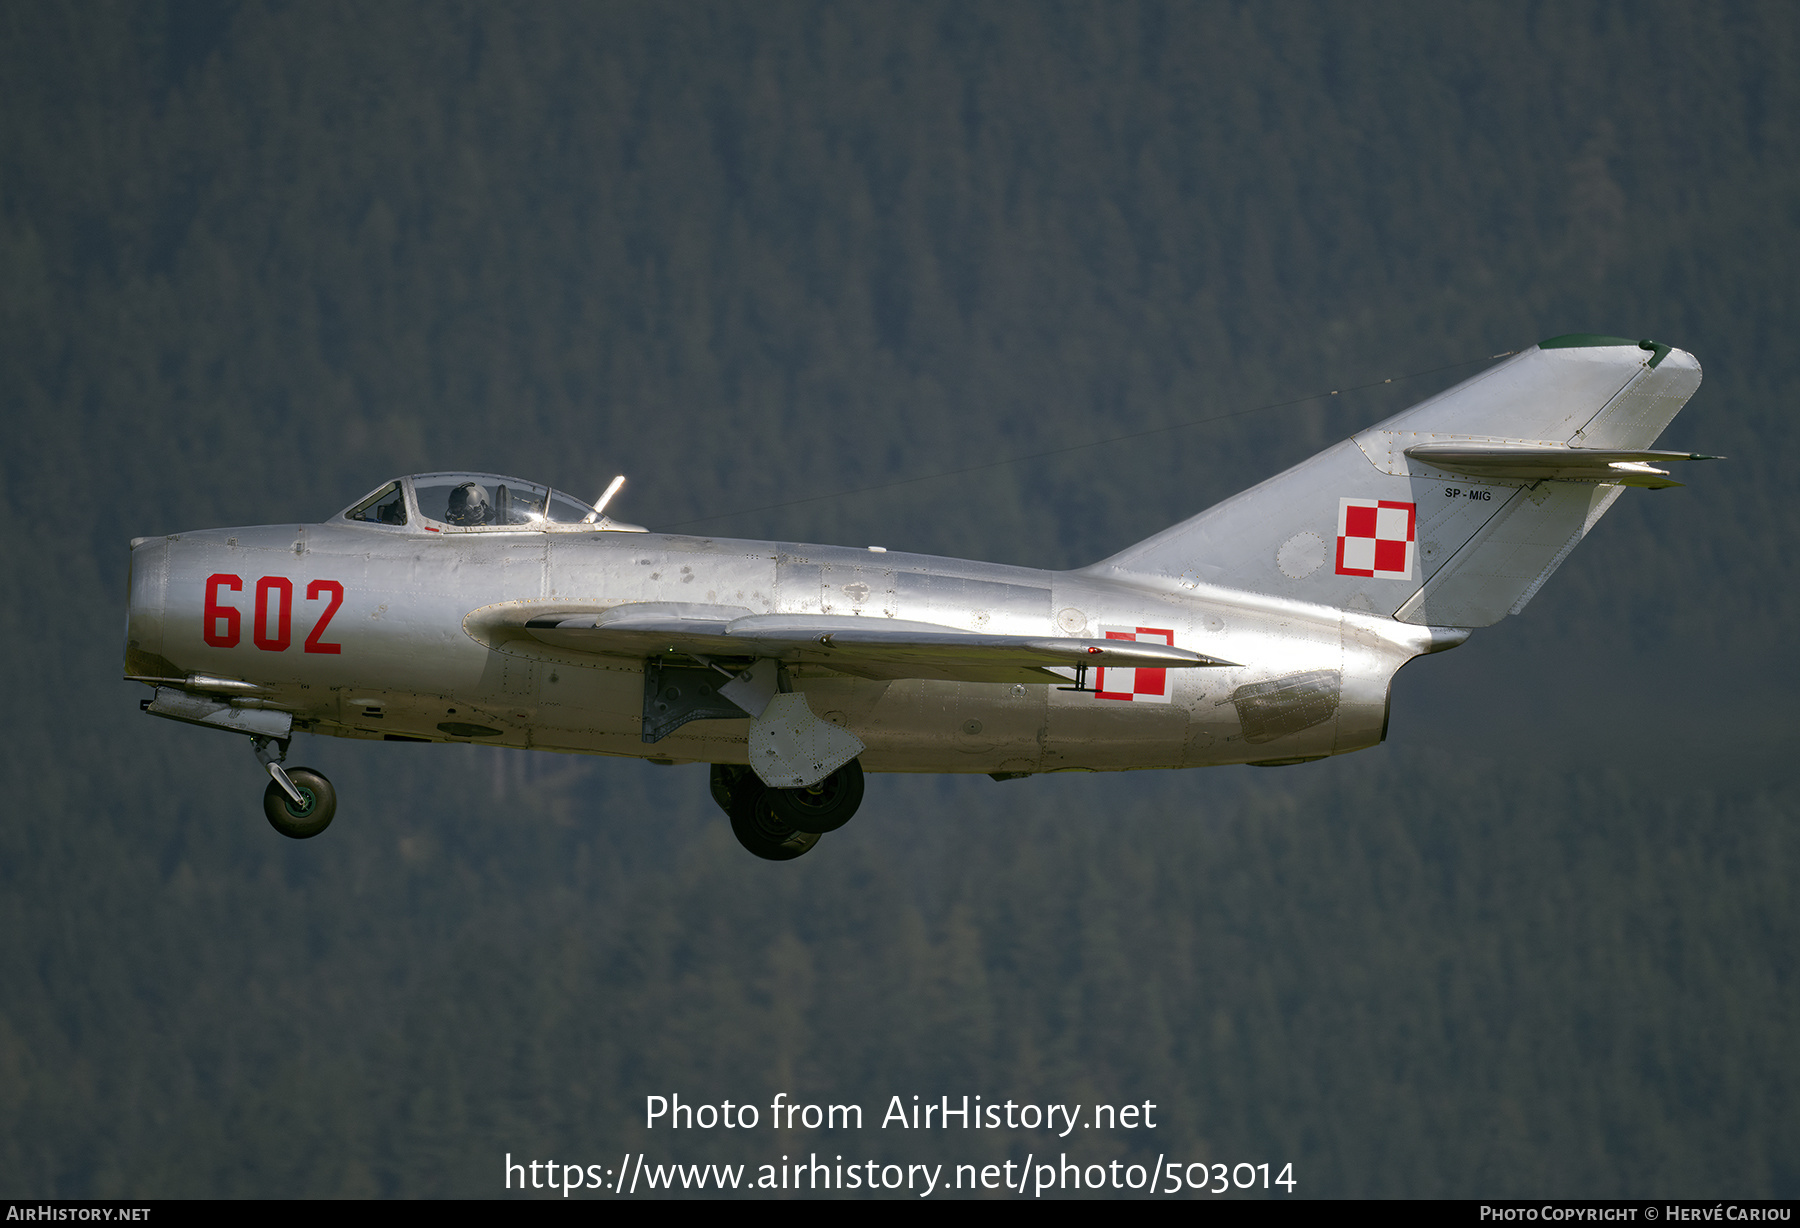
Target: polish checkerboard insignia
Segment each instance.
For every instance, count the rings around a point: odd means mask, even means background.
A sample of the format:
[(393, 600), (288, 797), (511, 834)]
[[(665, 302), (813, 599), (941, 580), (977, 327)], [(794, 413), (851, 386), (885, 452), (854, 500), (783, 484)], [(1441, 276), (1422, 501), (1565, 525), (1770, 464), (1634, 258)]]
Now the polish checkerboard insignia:
[[(1098, 699), (1159, 703), (1168, 704), (1171, 700), (1166, 668), (1097, 667), (1094, 688)], [(1173, 630), (1136, 627), (1100, 626), (1100, 630), (1106, 639), (1128, 640), (1173, 645)]]
[(1416, 551), (1416, 504), (1412, 503), (1362, 498), (1341, 498), (1336, 541), (1336, 570), (1338, 574), (1385, 579), (1413, 580)]

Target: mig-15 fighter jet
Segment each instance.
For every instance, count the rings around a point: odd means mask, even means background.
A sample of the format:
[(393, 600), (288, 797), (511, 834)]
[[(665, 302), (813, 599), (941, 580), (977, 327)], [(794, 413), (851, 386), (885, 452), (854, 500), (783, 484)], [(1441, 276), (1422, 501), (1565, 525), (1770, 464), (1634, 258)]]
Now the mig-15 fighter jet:
[(283, 835), (309, 838), (331, 822), (336, 794), (322, 773), (283, 764), (295, 732), (389, 741), (476, 743), (710, 765), (712, 794), (747, 850), (771, 861), (797, 857), (856, 813), (869, 772), (983, 772), (1001, 780), (1043, 772), (1298, 763), (1381, 743), (1394, 673), (1414, 657), (1447, 649), (1525, 605), (1626, 488), (1676, 486), (1661, 464), (1700, 456), (1649, 449), (1702, 379), (1694, 357), (1656, 342), (1574, 334), (1545, 341), (1185, 521), (1082, 569), (1056, 572), (887, 551), (648, 532), (605, 515), (620, 478), (593, 505), (531, 481), (482, 473), (428, 473), (392, 480), (322, 523), (187, 532), (133, 540), (125, 676), (154, 688), (146, 712), (246, 736), (269, 774), (264, 812)]

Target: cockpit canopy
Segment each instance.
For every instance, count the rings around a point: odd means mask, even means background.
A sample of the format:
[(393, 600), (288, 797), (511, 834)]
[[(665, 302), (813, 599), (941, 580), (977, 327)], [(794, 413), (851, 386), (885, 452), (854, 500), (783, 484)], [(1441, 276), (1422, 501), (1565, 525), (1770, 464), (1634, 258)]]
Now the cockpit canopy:
[(594, 506), (546, 486), (513, 477), (481, 473), (432, 473), (407, 476), (387, 484), (341, 513), (344, 519), (371, 524), (414, 527), (436, 532), (626, 531), (644, 533), (643, 527), (616, 522), (597, 512)]

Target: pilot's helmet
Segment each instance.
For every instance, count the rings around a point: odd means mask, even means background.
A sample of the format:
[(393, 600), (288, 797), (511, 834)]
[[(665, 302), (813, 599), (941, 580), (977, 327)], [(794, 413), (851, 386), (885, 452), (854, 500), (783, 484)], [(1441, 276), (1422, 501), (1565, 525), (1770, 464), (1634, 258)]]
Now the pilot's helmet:
[(448, 523), (461, 526), (478, 526), (486, 523), (490, 515), (491, 507), (487, 493), (482, 486), (474, 482), (466, 482), (454, 488), (449, 495), (446, 519)]

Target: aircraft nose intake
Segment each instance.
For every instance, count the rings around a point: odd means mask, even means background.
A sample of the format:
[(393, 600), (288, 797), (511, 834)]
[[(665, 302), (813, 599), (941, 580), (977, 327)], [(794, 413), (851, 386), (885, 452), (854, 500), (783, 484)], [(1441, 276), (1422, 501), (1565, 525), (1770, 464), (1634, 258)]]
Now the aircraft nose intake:
[(132, 539), (129, 579), (125, 661), (126, 676), (147, 677), (167, 676), (162, 664), (163, 622), (167, 580), (167, 539), (162, 537)]

